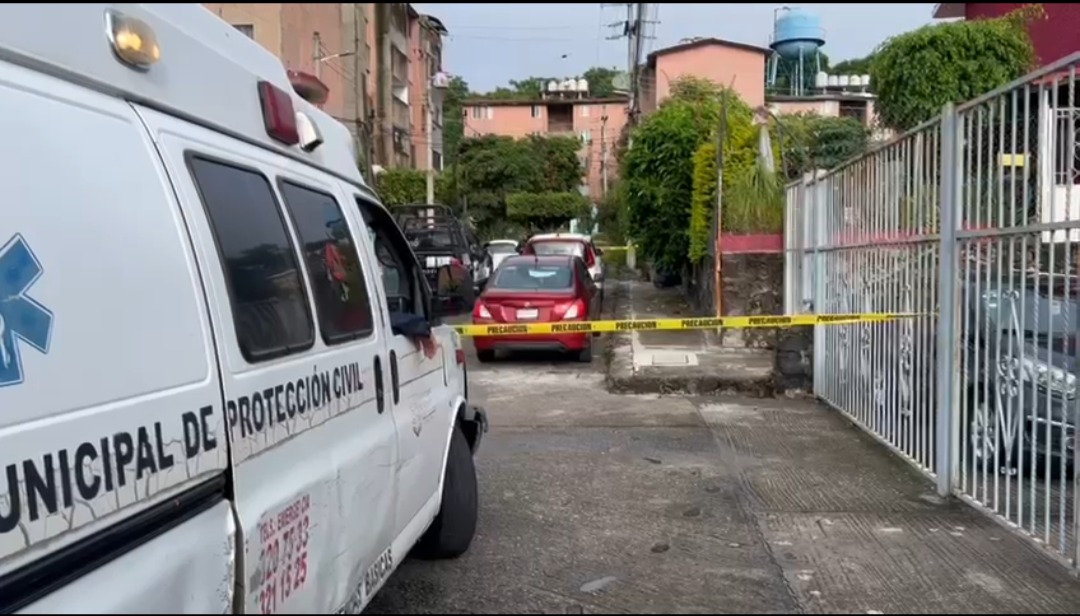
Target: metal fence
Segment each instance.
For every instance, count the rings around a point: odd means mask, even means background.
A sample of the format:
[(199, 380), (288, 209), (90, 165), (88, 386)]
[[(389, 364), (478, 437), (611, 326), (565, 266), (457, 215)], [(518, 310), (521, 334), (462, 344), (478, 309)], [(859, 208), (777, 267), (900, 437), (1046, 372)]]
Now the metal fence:
[(1080, 166), (1077, 136), (1079, 106), (1077, 77), (1078, 53), (960, 107), (948, 105), (941, 116), (830, 172), (818, 172), (788, 187), (786, 215), (786, 306), (789, 313), (901, 312), (921, 315), (892, 322), (818, 327), (814, 337), (814, 386), (816, 395), (936, 480), (941, 494), (955, 494), (1001, 519), (1076, 565), (1077, 559), (1073, 430), (1080, 412), (1076, 376), (1080, 344)]

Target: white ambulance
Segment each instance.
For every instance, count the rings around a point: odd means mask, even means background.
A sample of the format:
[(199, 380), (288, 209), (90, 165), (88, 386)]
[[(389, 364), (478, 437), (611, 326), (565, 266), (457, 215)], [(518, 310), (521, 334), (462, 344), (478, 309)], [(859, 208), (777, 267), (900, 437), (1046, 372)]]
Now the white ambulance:
[(484, 412), (468, 403), (462, 341), (441, 319), (453, 311), (453, 297), (434, 297), (404, 236), (359, 174), (350, 135), (343, 126), (295, 94), (280, 61), (198, 4), (14, 4), (0, 5), (0, 335), (0, 613), (320, 613), (360, 611), (414, 546), (432, 557), (454, 557), (466, 552), (475, 533), (478, 497), (473, 455), (487, 426)]

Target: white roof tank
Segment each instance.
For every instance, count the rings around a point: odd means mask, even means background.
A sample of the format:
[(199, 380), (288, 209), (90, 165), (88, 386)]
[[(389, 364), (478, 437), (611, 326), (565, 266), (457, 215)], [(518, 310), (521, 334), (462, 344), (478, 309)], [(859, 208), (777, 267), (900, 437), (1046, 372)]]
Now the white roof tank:
[(828, 75), (827, 80), (827, 87), (835, 87), (839, 85), (839, 77), (836, 75)]
[(867, 74), (861, 75), (862, 79), (862, 85), (865, 86), (869, 86), (871, 82), (871, 75)]
[(827, 85), (829, 76), (826, 72), (822, 71), (816, 74), (815, 79), (815, 88), (825, 88)]
[(550, 80), (546, 85), (546, 91), (551, 92), (558, 91), (559, 87), (559, 83), (555, 80)]
[(846, 87), (850, 85), (850, 77), (847, 75), (840, 75), (838, 78), (838, 85), (841, 87)]
[(577, 80), (577, 87), (578, 91), (583, 92), (588, 92), (589, 84), (587, 80), (583, 78)]

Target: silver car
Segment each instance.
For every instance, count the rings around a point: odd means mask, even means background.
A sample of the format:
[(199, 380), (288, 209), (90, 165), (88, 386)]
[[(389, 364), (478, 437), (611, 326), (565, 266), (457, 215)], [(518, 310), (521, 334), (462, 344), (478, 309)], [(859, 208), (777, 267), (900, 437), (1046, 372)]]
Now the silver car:
[(518, 241), (510, 239), (496, 239), (488, 242), (485, 246), (485, 251), (490, 259), (492, 272), (497, 269), (503, 260), (518, 253), (519, 247)]

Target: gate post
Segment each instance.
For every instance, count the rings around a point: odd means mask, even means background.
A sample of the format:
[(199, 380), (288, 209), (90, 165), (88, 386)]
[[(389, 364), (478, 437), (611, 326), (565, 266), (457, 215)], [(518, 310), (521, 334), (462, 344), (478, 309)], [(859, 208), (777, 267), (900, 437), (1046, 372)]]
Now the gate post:
[(959, 433), (959, 384), (958, 344), (959, 306), (956, 294), (958, 283), (959, 259), (958, 231), (962, 220), (961, 206), (962, 198), (963, 141), (955, 105), (949, 102), (943, 109), (941, 128), (941, 161), (939, 259), (940, 268), (938, 285), (939, 309), (936, 333), (936, 386), (936, 448), (937, 486), (939, 495), (948, 496), (953, 493), (958, 470), (957, 458)]

